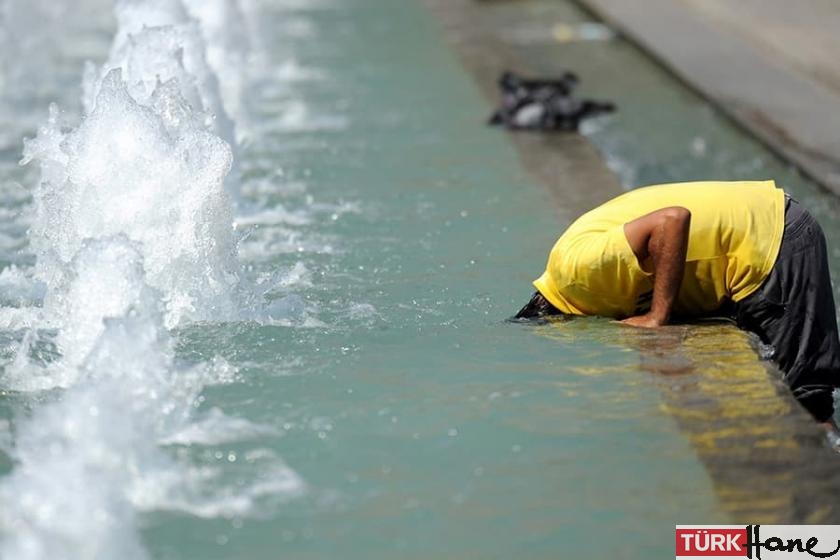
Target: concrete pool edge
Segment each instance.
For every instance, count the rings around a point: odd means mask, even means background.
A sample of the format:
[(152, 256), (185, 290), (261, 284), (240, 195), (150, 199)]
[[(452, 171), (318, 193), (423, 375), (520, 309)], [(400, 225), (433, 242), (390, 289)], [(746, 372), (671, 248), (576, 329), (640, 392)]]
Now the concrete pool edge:
[[(840, 113), (840, 92), (772, 56), (773, 52), (751, 42), (746, 35), (719, 21), (714, 21), (685, 3), (651, 0), (643, 5), (615, 0), (573, 0), (583, 9), (609, 24), (673, 75), (705, 98), (740, 127), (755, 137), (776, 155), (789, 162), (828, 192), (840, 197), (840, 138), (826, 116)], [(720, 60), (729, 60), (730, 64), (720, 64)]]

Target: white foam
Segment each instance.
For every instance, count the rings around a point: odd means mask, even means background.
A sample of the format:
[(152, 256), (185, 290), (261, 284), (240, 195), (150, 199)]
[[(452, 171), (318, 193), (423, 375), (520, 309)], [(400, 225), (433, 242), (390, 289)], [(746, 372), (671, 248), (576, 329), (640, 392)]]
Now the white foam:
[(301, 226), (311, 223), (311, 214), (308, 212), (297, 211), (295, 212), (286, 210), (283, 206), (278, 204), (273, 207), (248, 214), (243, 214), (237, 217), (236, 222), (238, 226), (269, 225), (274, 225), (285, 224), (295, 226)]
[(149, 476), (142, 485), (134, 486), (133, 503), (140, 510), (163, 510), (174, 511), (202, 518), (266, 517), (259, 512), (271, 511), (274, 505), (284, 503), (305, 494), (306, 486), (300, 477), (272, 454), (268, 458), (270, 466), (260, 466), (248, 470), (250, 483), (223, 484), (219, 482), (220, 468), (206, 467), (195, 467), (176, 477), (171, 470), (162, 470), (155, 476)]
[[(257, 470), (247, 470), (236, 484), (225, 484), (224, 469), (197, 467), (188, 459), (164, 453), (158, 445), (211, 445), (275, 435), (275, 429), (225, 415), (214, 408), (196, 420), (195, 411), (203, 388), (209, 384), (232, 382), (233, 371), (224, 360), (185, 368), (174, 364), (173, 342), (163, 327), (162, 311), (154, 290), (142, 283), (144, 274), (139, 254), (131, 243), (118, 237), (89, 243), (76, 261), (80, 271), (104, 262), (99, 271), (113, 270), (117, 285), (98, 308), (100, 315), (123, 314), (99, 321), (101, 331), (90, 344), (91, 333), (77, 335), (90, 350), (75, 367), (77, 374), (61, 399), (38, 410), (30, 420), (19, 426), (13, 454), (19, 465), (0, 486), (0, 530), (7, 536), (0, 546), (0, 557), (21, 559), (62, 557), (145, 558), (136, 529), (137, 510), (176, 510), (201, 517), (258, 515), (267, 500), (280, 503), (305, 491), (303, 480), (277, 458), (261, 461)], [(83, 274), (74, 276), (66, 293), (68, 298), (87, 282)], [(96, 322), (76, 316), (73, 325)], [(72, 370), (69, 355), (62, 366)], [(60, 328), (58, 338), (68, 335)]]
[(71, 2), (57, 2), (53, 0), (3, 0), (0, 4), (0, 116), (0, 149), (19, 151), (21, 136), (29, 133), (43, 118), (44, 100), (57, 100), (74, 110), (79, 98), (78, 90), (67, 80), (76, 80), (78, 72), (76, 66), (92, 53), (97, 53), (108, 46), (108, 31), (112, 24), (110, 0), (75, 0)]
[(37, 275), (51, 290), (81, 247), (86, 239), (120, 234), (140, 244), (150, 284), (162, 292), (166, 305), (166, 325), (173, 326), (181, 321), (233, 315), (236, 308), (235, 296), (238, 276), (230, 203), (223, 186), (232, 158), (228, 145), (197, 122), (177, 89), (164, 84), (156, 87), (151, 100), (155, 107), (142, 106), (130, 96), (118, 70), (112, 70), (103, 80), (94, 110), (76, 130), (65, 133), (58, 128), (54, 110), (49, 123), (40, 129), (37, 138), (26, 142), (25, 159), (39, 159), (43, 177), (35, 193), (36, 216), (32, 228), (32, 245), (39, 256)]
[[(179, 446), (209, 445), (275, 435), (274, 429), (212, 410), (196, 418), (205, 386), (237, 381), (237, 370), (221, 359), (192, 366), (177, 365), (169, 329), (193, 321), (239, 318), (248, 296), (242, 293), (231, 205), (224, 183), (232, 164), (232, 126), (225, 126), (217, 81), (206, 62), (205, 36), (179, 0), (116, 0), (115, 11), (119, 27), (107, 63), (86, 72), (85, 93), (86, 116), (76, 128), (62, 127), (56, 106), (35, 139), (25, 142), (24, 161), (38, 160), (42, 177), (34, 191), (30, 245), (38, 260), (31, 274), (12, 267), (0, 274), (0, 286), (20, 309), (4, 309), (0, 319), (9, 328), (33, 327), (24, 335), (16, 360), (6, 368), (3, 387), (32, 391), (62, 387), (56, 398), (17, 423), (10, 452), (18, 465), (0, 484), (0, 558), (146, 558), (137, 526), (137, 511), (171, 509), (202, 517), (256, 515), (270, 502), (279, 503), (306, 490), (302, 479), (274, 455), (242, 462), (234, 483), (226, 483), (228, 468), (196, 466), (191, 456), (171, 452)], [(297, 306), (286, 300), (288, 314), (298, 316)], [(43, 296), (43, 308), (31, 308)]]
[(30, 329), (39, 323), (43, 321), (42, 315), (40, 307), (2, 307), (0, 310), (0, 329), (7, 331), (15, 331), (23, 329)]
[(273, 427), (256, 424), (245, 419), (228, 417), (219, 408), (213, 408), (200, 418), (178, 430), (159, 439), (159, 443), (163, 445), (217, 445), (230, 442), (245, 441), (259, 437), (275, 436), (279, 433)]
[(11, 307), (23, 307), (39, 305), (42, 301), (45, 293), (45, 286), (41, 283), (36, 281), (22, 269), (14, 265), (0, 271), (0, 305)]
[(254, 30), (249, 28), (245, 15), (235, 0), (184, 0), (184, 4), (191, 16), (200, 22), (200, 26), (207, 48), (206, 54), (208, 63), (220, 80), (220, 92), (227, 113), (233, 116), (240, 128), (249, 128), (245, 106), (245, 91), (251, 43), (254, 38)]
[[(174, 80), (180, 95), (190, 105), (192, 112), (202, 115), (205, 125), (232, 146), (234, 142), (234, 127), (223, 106), (217, 78), (206, 61), (203, 39), (198, 24), (189, 17), (179, 2), (171, 0), (142, 1), (132, 0), (118, 0), (115, 7), (119, 30), (108, 60), (98, 72), (90, 64), (86, 69), (84, 83), (84, 105), (88, 114), (94, 111), (105, 76), (119, 67), (132, 98), (142, 105), (151, 105), (158, 84)], [(148, 12), (150, 3), (156, 10)]]
[(302, 100), (293, 100), (285, 103), (278, 118), (269, 120), (268, 125), (274, 130), (285, 132), (337, 131), (346, 129), (348, 125), (348, 118), (342, 115), (313, 114), (308, 105)]
[[(144, 462), (165, 460), (148, 440), (146, 426), (141, 425), (153, 416), (138, 414), (137, 408), (155, 401), (144, 399), (130, 382), (142, 379), (142, 388), (150, 387), (145, 374), (156, 368), (153, 360), (129, 361), (123, 356), (115, 360), (113, 356), (124, 353), (120, 346), (128, 342), (149, 352), (158, 334), (147, 323), (112, 325), (115, 331), (131, 332), (130, 341), (124, 336), (107, 337), (98, 347), (99, 354), (86, 366), (92, 375), (105, 374), (97, 383), (84, 384), (71, 390), (59, 401), (36, 411), (31, 420), (20, 426), (13, 453), (19, 465), (0, 486), (0, 525), (6, 537), (0, 544), (0, 557), (21, 559), (66, 558), (146, 558), (135, 527), (135, 511), (125, 493), (132, 483), (133, 473), (144, 468)], [(102, 370), (96, 368), (109, 362), (119, 368)]]
[(101, 240), (86, 240), (71, 262), (69, 272), (60, 276), (60, 282), (54, 283), (44, 302), (44, 309), (47, 316), (54, 318), (58, 331), (56, 342), (63, 359), (62, 365), (71, 369), (76, 369), (88, 355), (105, 330), (105, 319), (126, 316), (131, 312), (147, 307), (153, 297), (146, 287), (139, 244), (133, 243), (123, 236)]
[(294, 287), (298, 288), (303, 287), (313, 287), (312, 272), (301, 262), (297, 262), (291, 269), (282, 274), (276, 286), (282, 288)]

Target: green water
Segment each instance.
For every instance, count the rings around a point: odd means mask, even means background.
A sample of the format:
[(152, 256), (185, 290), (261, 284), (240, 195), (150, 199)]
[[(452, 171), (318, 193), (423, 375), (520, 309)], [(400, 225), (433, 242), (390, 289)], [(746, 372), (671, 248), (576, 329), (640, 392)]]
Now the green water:
[[(450, 558), (557, 557), (560, 550), (576, 555), (646, 557), (671, 551), (672, 524), (679, 521), (723, 521), (706, 474), (671, 418), (662, 411), (659, 393), (649, 373), (638, 368), (638, 352), (612, 343), (619, 327), (597, 319), (566, 325), (531, 327), (504, 322), (530, 295), (529, 285), (560, 225), (546, 193), (526, 177), (504, 135), (481, 125), (488, 108), (443, 43), (427, 13), (417, 4), (351, 1), (297, 14), (316, 30), (305, 40), (276, 33), (267, 48), (281, 63), (291, 53), (303, 66), (321, 69), (327, 79), (300, 82), (273, 97), (266, 94), (257, 104), (268, 123), (274, 106), (288, 96), (305, 100), (314, 113), (346, 115), (347, 128), (289, 133), (266, 125), (243, 158), (252, 180), (282, 166), (287, 181), (304, 181), (315, 202), (351, 201), (359, 210), (332, 220), (327, 212), (295, 230), (302, 240), (332, 248), (272, 255), (254, 265), (267, 270), (302, 262), (312, 274), (313, 286), (295, 290), (306, 299), (305, 309), (327, 327), (205, 326), (183, 332), (184, 351), (221, 352), (243, 367), (241, 384), (208, 393), (205, 405), (284, 429), (282, 438), (258, 443), (273, 448), (309, 484), (306, 496), (275, 507), (265, 519), (230, 522), (150, 515), (146, 538), (155, 552), (206, 558)], [(309, 203), (303, 194), (278, 198), (289, 209)], [(282, 31), (285, 12), (265, 14)], [(219, 450), (244, 452), (245, 445)]]
[[(729, 327), (707, 339), (690, 331), (669, 331), (677, 350), (661, 352), (662, 338), (648, 339), (601, 319), (532, 327), (504, 322), (529, 295), (529, 281), (542, 267), (545, 253), (563, 224), (546, 193), (523, 172), (504, 134), (481, 126), (489, 108), (442, 41), (435, 23), (415, 2), (377, 3), (352, 0), (292, 14), (311, 34), (288, 37), (289, 12), (265, 10), (266, 24), (277, 29), (265, 45), (272, 65), (292, 58), (324, 75), (273, 89), (255, 85), (254, 120), (263, 123), (242, 159), (248, 181), (258, 181), (282, 167), (280, 184), (305, 184), (305, 189), (268, 198), (312, 217), (309, 224), (289, 228), (301, 246), (261, 252), (252, 265), (266, 271), (304, 263), (313, 285), (288, 288), (306, 301), (298, 319), (289, 326), (223, 325), (195, 327), (182, 332), (182, 352), (206, 358), (220, 352), (242, 368), (240, 384), (207, 392), (205, 405), (279, 428), (282, 437), (196, 451), (196, 461), (219, 462), (257, 447), (273, 448), (308, 484), (304, 497), (267, 505), (257, 518), (210, 521), (168, 514), (149, 514), (144, 538), (158, 556), (217, 558), (455, 558), (660, 557), (671, 553), (674, 523), (729, 523), (745, 501), (737, 496), (738, 476), (753, 478), (764, 492), (773, 487), (755, 454), (746, 473), (730, 450), (754, 447), (783, 451), (769, 455), (766, 464), (796, 452), (796, 445), (819, 448), (807, 427), (753, 434), (757, 420), (775, 426), (778, 417), (801, 417), (774, 390), (744, 336)], [(291, 100), (304, 100), (312, 115), (343, 118), (345, 126), (291, 130), (271, 124), (276, 108)], [(731, 155), (732, 167), (714, 167), (721, 177), (761, 152), (704, 109), (694, 109), (725, 142), (719, 152), (748, 149)], [(746, 513), (761, 511), (767, 520), (800, 516), (796, 485), (779, 501), (752, 499)], [(651, 154), (652, 166), (639, 165), (636, 174), (643, 182), (709, 172), (702, 164), (686, 172)], [(621, 115), (593, 138), (606, 150), (632, 127), (622, 124), (635, 112), (621, 96)], [(734, 362), (755, 405), (739, 415), (727, 411), (740, 409), (737, 379), (731, 379)], [(659, 77), (666, 99), (696, 101)], [(695, 372), (672, 382), (657, 375), (675, 366)], [(788, 477), (807, 479), (805, 466), (788, 462)], [(314, 209), (312, 202), (351, 208), (333, 219), (330, 208)], [(714, 433), (714, 415), (733, 420)], [(665, 145), (632, 144), (659, 155)], [(715, 468), (720, 457), (742, 470)], [(611, 150), (644, 165), (648, 158)], [(720, 435), (740, 423), (742, 436)], [(698, 422), (685, 412), (695, 410), (707, 423)], [(602, 84), (584, 72), (592, 89)], [(681, 396), (695, 385), (694, 399)], [(618, 48), (607, 60), (629, 52)]]
[[(580, 208), (557, 208), (553, 198), (525, 172), (506, 134), (482, 125), (490, 107), (446, 45), (436, 22), (417, 1), (327, 0), (319, 2), (263, 2), (256, 5), (261, 29), (260, 60), (248, 89), (249, 137), (240, 159), (244, 197), (257, 210), (283, 209), (288, 215), (253, 228), (240, 250), (250, 276), (286, 275), (275, 292), (280, 321), (196, 324), (177, 330), (179, 360), (192, 363), (222, 356), (239, 369), (236, 383), (205, 389), (201, 406), (274, 428), (276, 435), (257, 435), (228, 444), (168, 448), (168, 452), (197, 466), (220, 468), (233, 491), (262, 476), (253, 458), (272, 450), (304, 480), (303, 495), (266, 495), (244, 514), (192, 515), (176, 511), (147, 511), (139, 515), (143, 541), (153, 559), (606, 558), (656, 558), (672, 553), (674, 524), (835, 520), (836, 465), (813, 426), (757, 358), (749, 337), (726, 325), (678, 326), (646, 333), (597, 318), (535, 325), (506, 321), (527, 300), (551, 243)], [(775, 176), (830, 223), (837, 207), (622, 43), (518, 46), (539, 73), (572, 66), (582, 75), (587, 93), (617, 100), (621, 112), (588, 133), (629, 184), (698, 178)], [(585, 18), (563, 2), (486, 3), (489, 18)], [(0, 402), (4, 419), (31, 404), (13, 395)], [(697, 134), (704, 138), (705, 152), (694, 158)], [(303, 70), (293, 79), (286, 75), (291, 60)], [(828, 223), (829, 244), (839, 233)]]

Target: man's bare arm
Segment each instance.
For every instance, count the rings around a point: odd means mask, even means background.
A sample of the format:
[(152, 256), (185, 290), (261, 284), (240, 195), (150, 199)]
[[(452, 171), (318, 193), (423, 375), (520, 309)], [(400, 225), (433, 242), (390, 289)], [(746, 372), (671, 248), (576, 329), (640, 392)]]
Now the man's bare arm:
[(628, 241), (642, 268), (654, 274), (651, 309), (647, 314), (626, 318), (623, 323), (635, 326), (652, 328), (664, 325), (669, 321), (673, 307), (678, 295), (684, 272), (689, 234), (691, 215), (688, 209), (681, 207), (667, 207), (648, 214), (625, 224), (624, 229)]

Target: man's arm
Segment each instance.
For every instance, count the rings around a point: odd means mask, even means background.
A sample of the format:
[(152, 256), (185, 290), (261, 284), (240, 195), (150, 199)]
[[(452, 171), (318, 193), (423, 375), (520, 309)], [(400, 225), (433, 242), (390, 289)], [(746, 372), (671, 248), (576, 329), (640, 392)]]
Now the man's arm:
[(641, 267), (654, 275), (651, 309), (647, 314), (627, 318), (621, 322), (629, 325), (652, 328), (667, 324), (677, 297), (684, 273), (690, 226), (691, 214), (688, 209), (681, 207), (668, 207), (653, 212), (625, 224), (624, 231), (630, 246), (638, 260)]

